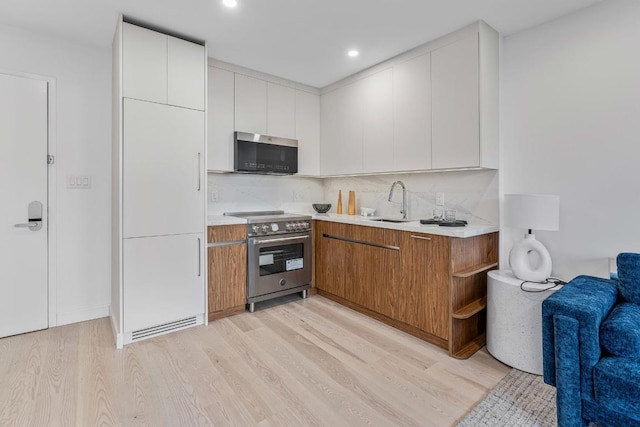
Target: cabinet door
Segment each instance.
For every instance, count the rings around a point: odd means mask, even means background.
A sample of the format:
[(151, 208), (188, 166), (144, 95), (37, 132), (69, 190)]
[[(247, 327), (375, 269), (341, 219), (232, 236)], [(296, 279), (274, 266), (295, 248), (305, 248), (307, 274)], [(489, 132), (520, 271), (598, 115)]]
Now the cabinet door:
[(398, 231), (366, 226), (347, 226), (347, 237), (361, 243), (348, 243), (348, 251), (347, 258), (349, 265), (345, 282), (346, 299), (383, 315), (393, 318), (396, 310), (397, 300), (398, 270), (400, 266), (400, 252), (396, 249), (398, 245)]
[(295, 133), (298, 140), (298, 174), (304, 175), (315, 176), (320, 175), (320, 96), (312, 93), (296, 90), (296, 129)]
[(322, 98), (322, 114), (322, 146), (321, 153), (322, 159), (321, 168), (324, 175), (333, 175), (363, 173), (363, 131), (361, 99), (363, 86), (361, 82), (356, 82), (326, 94)]
[(295, 127), (295, 89), (268, 82), (267, 87), (267, 135), (293, 139), (296, 138)]
[(416, 327), (426, 332), (444, 339), (448, 340), (449, 323), (450, 247), (450, 238), (448, 237), (419, 233), (401, 232), (401, 263), (402, 279), (399, 291), (400, 298), (398, 304), (398, 320)]
[(315, 263), (315, 286), (319, 289), (337, 296), (344, 298), (346, 297), (345, 288), (346, 274), (349, 267), (347, 257), (348, 249), (347, 247), (348, 243), (340, 240), (333, 239), (329, 236), (343, 236), (346, 225), (342, 224), (316, 221), (315, 224), (317, 236), (314, 261)]
[(203, 46), (184, 40), (168, 36), (167, 47), (167, 99), (168, 104), (205, 111), (205, 50)]
[(234, 151), (234, 73), (215, 67), (208, 67), (208, 108), (207, 112), (208, 122), (208, 156), (207, 169), (219, 171), (233, 171)]
[(394, 164), (393, 159), (394, 155), (393, 116), (393, 70), (389, 68), (361, 81), (361, 99), (360, 104), (362, 109), (363, 135), (363, 172), (385, 172), (394, 170)]
[(424, 170), (431, 168), (431, 89), (430, 66), (430, 54), (427, 53), (397, 65), (393, 67), (393, 110), (394, 133), (393, 137), (394, 147), (394, 170), (399, 171)]
[(123, 237), (134, 237), (201, 232), (204, 225), (204, 185), (205, 175), (202, 155), (204, 146), (204, 112), (135, 100), (125, 99), (123, 115)]
[(167, 36), (163, 34), (127, 23), (123, 23), (123, 30), (122, 75), (124, 97), (144, 100), (161, 103), (167, 103)]
[(339, 111), (339, 92), (336, 90), (321, 96), (321, 171), (322, 175), (333, 175), (337, 174), (338, 158), (340, 154), (339, 149), (338, 133)]
[(267, 83), (266, 81), (239, 74), (235, 74), (235, 130), (243, 132), (267, 134)]
[(238, 244), (212, 247), (208, 247), (208, 311), (212, 313), (230, 309), (244, 305), (246, 301), (247, 249), (246, 243), (240, 243)]
[(128, 239), (123, 240), (123, 272), (124, 330), (128, 332), (179, 320), (205, 313), (204, 265), (204, 234), (188, 234), (190, 235), (162, 236)]
[(478, 61), (478, 36), (468, 37), (431, 52), (432, 90), (432, 164), (434, 169), (479, 166), (480, 155), (479, 136), (479, 84)]

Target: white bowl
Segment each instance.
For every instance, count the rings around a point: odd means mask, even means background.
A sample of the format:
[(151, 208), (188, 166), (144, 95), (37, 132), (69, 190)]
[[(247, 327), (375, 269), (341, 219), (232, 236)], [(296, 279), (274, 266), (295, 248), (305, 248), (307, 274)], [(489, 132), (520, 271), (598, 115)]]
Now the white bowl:
[(372, 208), (368, 208), (362, 207), (360, 208), (361, 216), (373, 216), (376, 210), (377, 209)]

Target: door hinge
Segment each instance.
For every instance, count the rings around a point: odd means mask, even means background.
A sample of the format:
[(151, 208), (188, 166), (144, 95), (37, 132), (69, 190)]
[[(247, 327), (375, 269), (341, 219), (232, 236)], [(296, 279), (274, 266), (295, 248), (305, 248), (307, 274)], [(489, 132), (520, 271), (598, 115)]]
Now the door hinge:
[(47, 155), (47, 164), (51, 165), (52, 163), (53, 165), (55, 160), (53, 155)]

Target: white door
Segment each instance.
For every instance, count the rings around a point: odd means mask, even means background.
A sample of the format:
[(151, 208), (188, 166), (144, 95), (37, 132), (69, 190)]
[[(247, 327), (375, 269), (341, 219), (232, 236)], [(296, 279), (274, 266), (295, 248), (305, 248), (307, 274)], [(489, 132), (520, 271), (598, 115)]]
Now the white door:
[(204, 234), (191, 234), (124, 239), (123, 248), (124, 278), (124, 330), (128, 332), (176, 321), (203, 314), (205, 310), (204, 259)]
[(0, 337), (8, 336), (48, 328), (47, 234), (47, 85), (45, 81), (0, 74), (0, 194), (2, 198), (2, 207), (0, 211)]
[(125, 99), (124, 103), (123, 220), (123, 234), (125, 238), (201, 232), (204, 224), (205, 182), (206, 177), (204, 153), (205, 135), (205, 112), (130, 99)]

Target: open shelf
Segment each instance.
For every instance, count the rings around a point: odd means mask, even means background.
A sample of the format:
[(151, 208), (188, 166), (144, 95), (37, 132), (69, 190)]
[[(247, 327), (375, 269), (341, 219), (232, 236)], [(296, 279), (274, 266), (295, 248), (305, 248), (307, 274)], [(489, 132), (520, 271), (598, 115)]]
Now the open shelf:
[(498, 266), (498, 262), (488, 262), (481, 264), (472, 266), (463, 270), (453, 273), (453, 277), (460, 278), (464, 278), (469, 277), (494, 268)]
[(486, 334), (483, 333), (474, 339), (469, 342), (461, 348), (451, 351), (452, 357), (459, 359), (467, 359), (484, 346), (486, 342)]
[(475, 300), (456, 311), (452, 313), (452, 317), (458, 319), (467, 319), (472, 316), (485, 309), (487, 305), (487, 297), (482, 297), (482, 298)]

